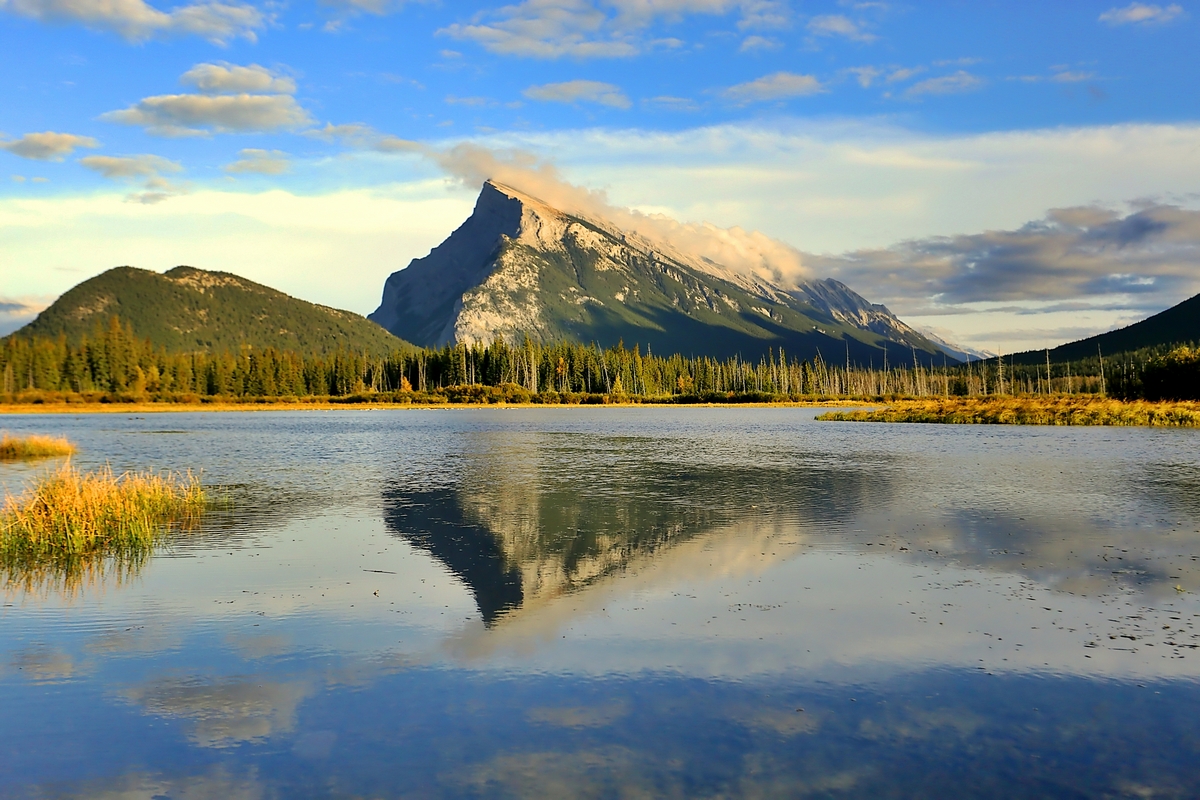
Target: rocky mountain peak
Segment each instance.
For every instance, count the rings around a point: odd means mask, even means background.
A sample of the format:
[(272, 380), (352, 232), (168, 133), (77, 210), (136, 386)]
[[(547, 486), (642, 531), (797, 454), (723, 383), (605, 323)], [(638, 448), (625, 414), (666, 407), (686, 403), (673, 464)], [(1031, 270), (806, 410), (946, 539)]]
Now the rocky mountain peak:
[(830, 280), (787, 286), (738, 272), (588, 214), (569, 213), (517, 188), (491, 179), (484, 184), (471, 216), (428, 256), (416, 259), (387, 279), (380, 308), (369, 317), (399, 337), (427, 346), (512, 339), (527, 335), (546, 341), (565, 339), (611, 345), (621, 340), (653, 347), (657, 352), (753, 357), (779, 347), (806, 358), (823, 350), (879, 361), (884, 341), (897, 342), (941, 358), (938, 348), (883, 307), (870, 303), (841, 283)]

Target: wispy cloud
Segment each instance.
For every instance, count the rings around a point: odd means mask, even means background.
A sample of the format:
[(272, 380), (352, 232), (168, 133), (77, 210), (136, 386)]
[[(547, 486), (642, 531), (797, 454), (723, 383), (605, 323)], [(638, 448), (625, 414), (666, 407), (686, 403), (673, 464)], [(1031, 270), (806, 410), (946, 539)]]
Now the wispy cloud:
[(779, 48), (783, 45), (776, 39), (759, 35), (752, 35), (746, 37), (742, 42), (739, 48), (739, 52), (749, 52), (769, 50), (774, 50)]
[(749, 103), (784, 99), (812, 95), (822, 92), (824, 88), (818, 79), (813, 76), (782, 71), (727, 88), (721, 93), (724, 97), (737, 103)]
[(252, 148), (239, 150), (239, 159), (223, 167), (225, 171), (232, 174), (248, 174), (279, 175), (289, 171), (290, 163), (285, 152), (277, 150), (271, 150)]
[(164, 177), (164, 173), (174, 174), (182, 171), (182, 166), (178, 163), (156, 155), (142, 154), (134, 156), (88, 156), (80, 159), (78, 163), (112, 180), (141, 184), (142, 191), (132, 193), (125, 198), (129, 202), (152, 204), (186, 192), (186, 187), (173, 184)]
[(1177, 4), (1162, 6), (1135, 2), (1123, 8), (1113, 8), (1099, 15), (1099, 21), (1115, 26), (1122, 25), (1152, 25), (1169, 23), (1183, 15), (1183, 8)]
[(811, 19), (806, 26), (808, 31), (815, 36), (830, 37), (840, 37), (855, 41), (867, 43), (877, 40), (877, 36), (864, 30), (862, 25), (843, 15), (819, 15)]
[(659, 19), (676, 20), (693, 14), (724, 15), (738, 8), (742, 11), (741, 28), (761, 28), (773, 20), (777, 23), (786, 16), (784, 4), (762, 0), (611, 0), (601, 3), (590, 0), (525, 0), (496, 10), (478, 13), (468, 22), (451, 24), (439, 30), (439, 34), (475, 42), (491, 52), (503, 55), (546, 59), (571, 58), (621, 58), (634, 56), (654, 46), (655, 41), (644, 38), (645, 31)]
[(960, 70), (950, 75), (927, 79), (913, 85), (905, 92), (905, 96), (912, 98), (927, 95), (940, 95), (970, 92), (979, 88), (985, 83), (982, 79), (964, 70)]
[(628, 98), (618, 87), (613, 84), (589, 80), (574, 80), (529, 87), (522, 93), (528, 98), (541, 101), (567, 103), (590, 102), (622, 109), (629, 108), (631, 104)]
[(23, 158), (47, 161), (59, 161), (72, 154), (77, 148), (96, 148), (100, 146), (96, 139), (85, 136), (47, 131), (38, 133), (29, 133), (16, 140), (0, 141), (0, 148)]
[(33, 320), (36, 316), (53, 302), (53, 296), (6, 296), (0, 295), (0, 336), (4, 336), (22, 327)]
[(76, 23), (92, 29), (113, 32), (130, 41), (138, 42), (160, 36), (177, 35), (196, 35), (223, 46), (236, 37), (256, 41), (258, 32), (268, 24), (269, 18), (255, 6), (234, 2), (203, 2), (179, 6), (166, 13), (140, 0), (0, 0), (0, 8), (25, 17), (52, 23)]

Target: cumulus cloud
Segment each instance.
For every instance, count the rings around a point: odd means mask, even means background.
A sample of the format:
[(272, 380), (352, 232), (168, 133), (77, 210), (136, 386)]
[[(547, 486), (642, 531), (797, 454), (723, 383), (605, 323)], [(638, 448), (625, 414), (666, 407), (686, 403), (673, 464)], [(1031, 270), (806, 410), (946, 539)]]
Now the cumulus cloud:
[(19, 15), (45, 22), (76, 23), (92, 29), (113, 32), (130, 41), (137, 42), (160, 36), (177, 35), (197, 35), (221, 46), (238, 37), (255, 42), (257, 31), (265, 27), (269, 19), (254, 6), (233, 2), (203, 2), (180, 6), (167, 13), (147, 4), (142, 0), (0, 0), (0, 8)]
[(253, 148), (248, 148), (240, 150), (238, 159), (224, 167), (224, 171), (235, 174), (248, 174), (279, 175), (284, 173), (291, 167), (286, 153), (278, 150), (269, 150)]
[(589, 0), (525, 0), (520, 3), (477, 14), (469, 22), (453, 24), (439, 30), (440, 34), (476, 42), (491, 52), (503, 55), (550, 59), (565, 57), (582, 58), (616, 58), (633, 56), (654, 45), (643, 38), (642, 33), (659, 19), (674, 20), (692, 14), (723, 15), (737, 8), (743, 11), (743, 24), (753, 26), (780, 4), (761, 0), (608, 0), (602, 4)]
[(867, 43), (875, 41), (878, 37), (862, 29), (861, 25), (843, 15), (819, 15), (812, 18), (807, 25), (807, 30), (815, 36), (831, 37), (838, 36), (854, 41)]
[(294, 94), (296, 90), (296, 85), (293, 79), (256, 64), (242, 66), (222, 62), (197, 64), (181, 76), (180, 82), (193, 87), (199, 91), (208, 94), (241, 93), (261, 93)]
[(916, 83), (905, 92), (905, 97), (918, 97), (924, 95), (941, 95), (967, 92), (976, 90), (984, 84), (982, 79), (964, 70), (960, 70), (952, 74), (929, 79)]
[(1181, 6), (1177, 4), (1162, 6), (1135, 2), (1123, 8), (1113, 8), (1101, 14), (1098, 20), (1114, 26), (1134, 24), (1139, 25), (1165, 24), (1178, 18), (1184, 13)]
[(528, 98), (541, 101), (567, 103), (590, 102), (622, 109), (631, 107), (630, 101), (620, 88), (612, 84), (589, 80), (574, 80), (529, 87), (522, 93)]
[(164, 173), (179, 173), (183, 167), (178, 163), (152, 154), (143, 154), (134, 156), (89, 156), (79, 159), (80, 165), (97, 172), (108, 179), (141, 185), (141, 191), (135, 191), (126, 197), (126, 201), (146, 204), (154, 204), (186, 192), (186, 187), (173, 184), (164, 177)]
[(821, 84), (813, 75), (803, 75), (782, 71), (730, 87), (722, 93), (724, 97), (738, 103), (748, 103), (784, 99), (793, 97), (806, 96), (822, 92), (823, 88)]
[(223, 133), (267, 132), (300, 127), (311, 123), (311, 116), (289, 95), (262, 95), (241, 93), (230, 95), (175, 94), (149, 97), (126, 109), (105, 113), (100, 119), (121, 124), (142, 126), (151, 134), (163, 136), (186, 136), (207, 135), (212, 132)]
[(1200, 212), (1171, 205), (1154, 205), (1123, 214), (1091, 205), (1052, 210), (1044, 218), (1015, 229), (913, 240), (889, 248), (858, 251), (841, 256), (806, 256), (806, 261), (815, 269), (884, 296), (922, 298), (942, 304), (1063, 301), (1111, 296), (1167, 293), (1182, 297), (1200, 290), (1195, 264), (1200, 262)]
[(100, 144), (92, 137), (46, 131), (39, 133), (29, 133), (16, 140), (0, 141), (0, 148), (23, 158), (48, 161), (59, 161), (72, 154), (78, 148), (97, 148)]

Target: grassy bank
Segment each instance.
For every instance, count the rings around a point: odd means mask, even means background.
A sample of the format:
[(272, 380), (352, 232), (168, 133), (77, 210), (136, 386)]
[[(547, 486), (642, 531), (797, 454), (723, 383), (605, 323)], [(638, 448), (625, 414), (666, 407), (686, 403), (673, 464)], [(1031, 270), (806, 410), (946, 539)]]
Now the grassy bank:
[(1168, 402), (1122, 401), (1103, 398), (1073, 396), (1054, 396), (966, 398), (949, 398), (895, 402), (878, 409), (830, 412), (819, 416), (819, 420), (834, 421), (935, 423), (946, 424), (1086, 425), (1172, 427), (1200, 427), (1200, 402)]
[(117, 476), (108, 468), (94, 472), (82, 472), (68, 463), (42, 477), (20, 497), (8, 496), (0, 513), (0, 560), (7, 566), (100, 553), (147, 551), (171, 527), (196, 523), (206, 504), (206, 495), (197, 478), (191, 475), (164, 475), (148, 473), (127, 473)]
[(14, 437), (4, 432), (0, 437), (0, 461), (29, 460), (54, 457), (69, 456), (76, 452), (76, 448), (66, 439), (35, 435), (24, 437)]

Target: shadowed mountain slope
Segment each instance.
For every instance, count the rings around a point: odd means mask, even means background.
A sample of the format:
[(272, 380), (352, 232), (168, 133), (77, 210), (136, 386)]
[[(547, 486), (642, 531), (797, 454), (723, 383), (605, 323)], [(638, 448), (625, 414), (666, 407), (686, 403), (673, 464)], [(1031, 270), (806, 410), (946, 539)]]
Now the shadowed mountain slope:
[[(1200, 294), (1139, 322), (1120, 329), (1062, 345), (1049, 350), (1050, 360), (1055, 363), (1095, 358), (1099, 352), (1105, 356), (1163, 345), (1200, 341)], [(1045, 349), (1015, 354), (1010, 359), (1017, 364), (1042, 364), (1046, 357)]]

